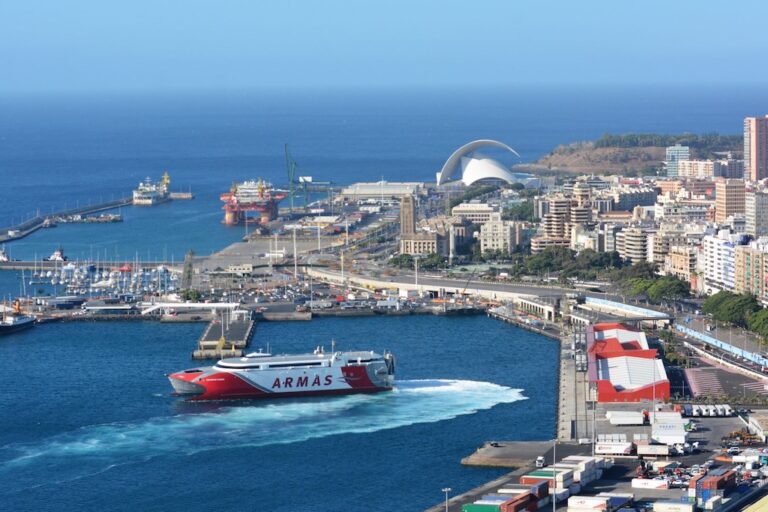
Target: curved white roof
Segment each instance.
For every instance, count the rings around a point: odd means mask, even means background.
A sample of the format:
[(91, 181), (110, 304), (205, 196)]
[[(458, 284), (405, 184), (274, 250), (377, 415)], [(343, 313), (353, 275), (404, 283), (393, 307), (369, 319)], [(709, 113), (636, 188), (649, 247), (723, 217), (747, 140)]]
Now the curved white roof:
[(448, 159), (437, 176), (437, 184), (441, 185), (457, 178), (457, 171), (461, 171), (461, 179), (467, 186), (482, 179), (497, 179), (512, 183), (516, 180), (508, 169), (496, 160), (482, 155), (470, 156), (478, 149), (484, 147), (491, 147), (506, 150), (519, 157), (521, 157), (513, 148), (499, 141), (482, 139), (470, 142), (457, 149)]

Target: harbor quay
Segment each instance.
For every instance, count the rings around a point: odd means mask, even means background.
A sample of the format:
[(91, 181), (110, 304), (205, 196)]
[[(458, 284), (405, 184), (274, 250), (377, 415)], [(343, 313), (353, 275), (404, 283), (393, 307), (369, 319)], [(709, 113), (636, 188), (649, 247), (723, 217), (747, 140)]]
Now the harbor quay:
[[(672, 401), (660, 391), (658, 400), (643, 399), (618, 402), (600, 397), (601, 387), (595, 387), (588, 367), (593, 363), (579, 357), (579, 346), (590, 349), (597, 331), (602, 328), (628, 344), (633, 332), (645, 337), (639, 329), (656, 312), (622, 304), (602, 301), (603, 310), (574, 316), (596, 318), (611, 311), (615, 315), (620, 309), (629, 313), (617, 324), (615, 316), (610, 323), (562, 328), (558, 390), (558, 414), (554, 440), (541, 442), (497, 440), (488, 441), (474, 453), (461, 460), (463, 464), (483, 467), (510, 468), (514, 471), (472, 490), (450, 497), (446, 493), (446, 501), (429, 508), (427, 512), (475, 510), (476, 504), (506, 504), (528, 510), (550, 506), (554, 509), (580, 510), (579, 504), (586, 503), (596, 506), (620, 496), (623, 503), (662, 510), (694, 510), (710, 498), (687, 484), (697, 479), (702, 466), (714, 476), (742, 474), (738, 453), (760, 453), (765, 440), (762, 427), (754, 428), (763, 411), (745, 411), (736, 414), (729, 406), (709, 406), (713, 412), (703, 415), (696, 406), (685, 404), (685, 398)], [(717, 496), (719, 510), (741, 510), (764, 493), (766, 481), (762, 473), (747, 471), (739, 480), (738, 491), (733, 483)], [(571, 485), (556, 483), (547, 494), (512, 505), (514, 498), (533, 492), (532, 482), (550, 479), (569, 470), (582, 472)], [(525, 312), (512, 305), (492, 309), (488, 316), (523, 326), (531, 323)], [(657, 415), (666, 419), (676, 417), (687, 426), (675, 439), (665, 438), (657, 421)], [(602, 461), (596, 477), (585, 478), (584, 469), (575, 467), (570, 463), (585, 460)], [(545, 321), (539, 320), (535, 325), (541, 332), (554, 338), (555, 329), (545, 328)], [(639, 419), (625, 420), (624, 416), (637, 415)]]

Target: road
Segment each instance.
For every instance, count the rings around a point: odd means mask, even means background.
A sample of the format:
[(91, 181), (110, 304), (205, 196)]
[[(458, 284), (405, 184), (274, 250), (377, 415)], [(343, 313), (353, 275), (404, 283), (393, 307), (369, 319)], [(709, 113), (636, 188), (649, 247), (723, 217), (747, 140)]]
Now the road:
[[(765, 350), (760, 341), (760, 337), (754, 334), (741, 328), (728, 326), (704, 316), (688, 315), (683, 315), (677, 320), (681, 325), (685, 325), (695, 330), (706, 334), (712, 337), (746, 351), (759, 354), (763, 354)], [(710, 333), (706, 329), (706, 325), (712, 325), (714, 329)], [(690, 322), (685, 321), (690, 318)]]
[[(466, 288), (468, 292), (479, 289), (491, 291), (537, 296), (562, 296), (566, 294), (578, 293), (593, 297), (604, 298), (621, 302), (621, 297), (604, 293), (586, 292), (576, 289), (557, 286), (541, 285), (531, 285), (515, 283), (502, 283), (490, 282), (478, 279), (459, 279), (431, 274), (424, 274), (420, 272), (418, 278), (418, 285), (441, 288), (455, 288), (462, 289)], [(352, 273), (346, 272), (345, 278), (358, 277), (388, 282), (394, 287), (399, 284), (408, 285), (414, 285), (416, 281), (415, 273), (401, 272), (395, 275), (387, 276), (382, 271), (379, 277), (375, 277), (357, 272)], [(341, 278), (341, 271), (324, 270), (327, 272)]]

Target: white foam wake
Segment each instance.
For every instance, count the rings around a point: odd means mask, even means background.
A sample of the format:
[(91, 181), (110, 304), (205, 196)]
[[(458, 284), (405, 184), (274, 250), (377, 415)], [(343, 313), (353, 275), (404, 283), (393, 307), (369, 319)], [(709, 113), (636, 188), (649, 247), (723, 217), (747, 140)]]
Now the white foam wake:
[(43, 464), (50, 471), (69, 473), (85, 465), (92, 470), (117, 464), (134, 462), (169, 453), (193, 453), (223, 448), (252, 447), (299, 442), (338, 434), (367, 433), (422, 423), (438, 422), (492, 408), (496, 405), (525, 399), (520, 390), (485, 382), (454, 380), (411, 380), (397, 382), (395, 391), (378, 394), (296, 400), (262, 401), (239, 405), (228, 403), (208, 412), (197, 412), (211, 408), (210, 404), (185, 404), (186, 413), (134, 423), (117, 423), (89, 426), (35, 443), (5, 446), (1, 450), (0, 474), (13, 471), (18, 481), (19, 471)]

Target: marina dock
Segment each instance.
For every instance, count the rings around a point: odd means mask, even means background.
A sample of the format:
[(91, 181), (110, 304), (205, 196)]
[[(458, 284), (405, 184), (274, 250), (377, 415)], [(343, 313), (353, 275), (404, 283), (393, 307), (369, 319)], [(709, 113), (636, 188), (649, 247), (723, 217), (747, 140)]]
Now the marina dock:
[(243, 355), (251, 340), (255, 331), (256, 323), (250, 311), (237, 310), (230, 313), (225, 313), (210, 322), (200, 339), (198, 343), (198, 347), (192, 354), (192, 359), (220, 359), (226, 357), (239, 357)]

